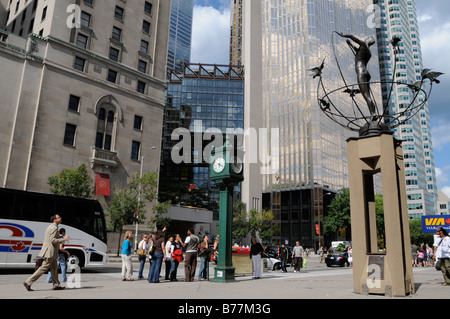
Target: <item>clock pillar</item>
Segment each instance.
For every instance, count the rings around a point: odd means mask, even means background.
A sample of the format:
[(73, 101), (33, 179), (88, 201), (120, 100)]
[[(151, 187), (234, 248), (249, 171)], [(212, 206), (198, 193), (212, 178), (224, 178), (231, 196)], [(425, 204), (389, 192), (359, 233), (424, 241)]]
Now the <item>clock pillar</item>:
[(231, 145), (227, 136), (227, 138), (224, 145), (212, 151), (212, 159), (210, 169), (210, 179), (216, 182), (220, 190), (219, 225), (219, 237), (218, 262), (215, 268), (213, 282), (235, 282), (235, 269), (232, 263), (232, 230), (233, 208), (233, 192), (236, 185), (243, 180), (242, 151), (237, 149)]
[(213, 281), (218, 282), (231, 282), (235, 281), (235, 268), (232, 263), (232, 222), (233, 214), (232, 210), (233, 204), (233, 193), (234, 185), (220, 184), (220, 197), (219, 220), (219, 235), (218, 262), (215, 268)]

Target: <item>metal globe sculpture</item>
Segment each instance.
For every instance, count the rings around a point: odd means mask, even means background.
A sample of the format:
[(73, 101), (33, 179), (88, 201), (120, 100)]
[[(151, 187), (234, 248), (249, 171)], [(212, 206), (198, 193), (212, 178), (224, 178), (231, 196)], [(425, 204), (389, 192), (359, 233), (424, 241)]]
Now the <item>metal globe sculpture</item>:
[[(324, 83), (325, 59), (319, 66), (309, 70), (313, 79), (319, 78), (317, 92), (318, 104), (323, 112), (332, 120), (342, 126), (352, 131), (358, 132), (361, 137), (379, 134), (383, 132), (388, 132), (401, 125), (416, 115), (429, 99), (434, 83), (439, 84), (438, 77), (444, 74), (440, 72), (435, 72), (429, 69), (424, 69), (421, 74), (421, 79), (413, 83), (407, 83), (403, 80), (397, 80), (396, 72), (393, 72), (391, 81), (371, 81), (371, 76), (368, 68), (368, 64), (372, 56), (370, 47), (376, 43), (372, 36), (363, 41), (352, 35), (347, 35), (333, 31), (332, 42), (335, 61), (343, 82), (342, 86), (332, 90), (327, 90)], [(347, 43), (355, 57), (355, 68), (357, 83), (349, 84), (344, 75), (341, 64), (336, 55), (335, 35), (347, 39)], [(388, 104), (393, 93), (394, 87), (400, 88), (404, 92), (409, 92), (411, 97), (409, 104), (404, 103), (400, 111), (394, 114), (389, 111)], [(391, 87), (386, 104), (379, 108), (372, 90), (371, 85), (386, 85)], [(395, 37), (386, 44), (392, 46), (395, 58), (393, 70), (397, 70), (398, 57), (401, 39)], [(348, 109), (341, 108), (335, 104), (340, 99), (343, 92), (348, 96), (352, 103), (352, 108)], [(428, 89), (425, 82), (429, 82)]]

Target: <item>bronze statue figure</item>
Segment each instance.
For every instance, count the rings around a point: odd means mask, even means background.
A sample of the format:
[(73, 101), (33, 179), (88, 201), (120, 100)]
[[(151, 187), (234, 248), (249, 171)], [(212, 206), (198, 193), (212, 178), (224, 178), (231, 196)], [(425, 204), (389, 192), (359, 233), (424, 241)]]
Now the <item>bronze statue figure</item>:
[[(347, 43), (352, 50), (355, 56), (355, 67), (357, 75), (357, 79), (360, 92), (364, 98), (368, 106), (371, 115), (373, 120), (375, 120), (377, 116), (376, 111), (376, 105), (372, 97), (370, 86), (371, 75), (367, 68), (368, 63), (372, 56), (370, 46), (374, 45), (375, 41), (373, 37), (370, 37), (364, 41), (361, 40), (352, 35), (346, 35), (337, 32), (338, 35), (344, 38), (348, 38)], [(360, 47), (356, 47), (351, 41), (357, 43)]]

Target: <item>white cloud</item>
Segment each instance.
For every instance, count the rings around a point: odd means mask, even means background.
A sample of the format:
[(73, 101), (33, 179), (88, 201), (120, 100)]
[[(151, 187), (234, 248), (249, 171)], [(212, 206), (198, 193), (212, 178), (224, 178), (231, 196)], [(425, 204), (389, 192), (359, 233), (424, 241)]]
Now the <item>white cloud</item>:
[(194, 6), (193, 28), (191, 62), (195, 63), (216, 64), (229, 64), (229, 48), (230, 26), (230, 13), (229, 9), (221, 11), (212, 7)]
[(445, 147), (446, 149), (447, 144), (450, 144), (450, 123), (442, 122), (438, 122), (435, 127), (432, 128), (432, 136), (433, 148), (437, 151), (444, 150)]
[(450, 186), (446, 186), (444, 187), (441, 189), (440, 189), (446, 196), (450, 198)]

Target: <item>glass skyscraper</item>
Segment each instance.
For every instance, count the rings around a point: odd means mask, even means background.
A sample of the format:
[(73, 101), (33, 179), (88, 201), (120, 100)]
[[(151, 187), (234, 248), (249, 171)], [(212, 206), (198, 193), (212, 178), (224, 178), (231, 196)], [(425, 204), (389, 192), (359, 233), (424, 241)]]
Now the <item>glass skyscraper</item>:
[(172, 5), (170, 17), (169, 43), (167, 65), (168, 69), (181, 69), (183, 63), (189, 63), (191, 55), (192, 23), (193, 25), (193, 12), (194, 0), (172, 0)]
[[(262, 53), (263, 83), (262, 126), (268, 129), (279, 129), (278, 173), (262, 175), (263, 208), (272, 210), (274, 214), (273, 228), (275, 232), (273, 240), (279, 242), (300, 240), (304, 246), (317, 248), (324, 243), (323, 224), (324, 211), (335, 193), (348, 186), (348, 167), (346, 139), (356, 135), (332, 121), (322, 112), (317, 100), (317, 81), (312, 79), (310, 70), (325, 61), (324, 77), (326, 86), (330, 91), (344, 86), (343, 80), (336, 65), (336, 57), (340, 64), (347, 83), (357, 83), (354, 68), (354, 56), (344, 40), (335, 34), (334, 31), (350, 34), (364, 40), (369, 37), (376, 37), (375, 29), (368, 28), (367, 20), (369, 16), (367, 8), (371, 1), (311, 0), (262, 0)], [(377, 51), (374, 47), (370, 68), (373, 81), (377, 81), (379, 72)], [(348, 96), (342, 95), (334, 101), (341, 109), (352, 109), (352, 103)], [(381, 92), (374, 87), (374, 96), (380, 96)], [(270, 153), (271, 145), (267, 146)]]
[[(381, 18), (377, 34), (380, 64), (381, 78), (382, 82), (390, 82), (395, 75), (395, 80), (404, 83), (414, 83), (422, 79), (421, 74), (423, 67), (415, 0), (399, 1), (374, 0), (374, 4), (379, 6)], [(406, 184), (408, 201), (408, 210), (410, 218), (419, 218), (423, 215), (434, 215), (437, 211), (437, 203), (438, 193), (436, 181), (428, 105), (426, 103), (420, 110), (417, 115), (400, 126), (395, 131), (396, 138), (402, 141), (404, 156)], [(389, 98), (389, 110), (391, 114), (400, 113), (413, 102), (413, 98), (409, 90), (394, 85), (392, 93), (390, 96), (391, 86), (387, 84), (382, 87), (383, 104), (387, 104)], [(388, 43), (393, 37), (401, 38), (396, 62), (394, 53)], [(425, 100), (422, 94), (416, 101), (416, 106)]]
[[(169, 76), (163, 133), (160, 188), (160, 197), (166, 200), (179, 201), (199, 207), (204, 207), (219, 199), (219, 193), (215, 183), (209, 180), (209, 159), (206, 148), (215, 138), (205, 136), (206, 131), (216, 129), (224, 134), (230, 129), (235, 131), (243, 128), (244, 89), (243, 68), (225, 65), (186, 64), (181, 70), (171, 71)], [(181, 128), (190, 135), (189, 148), (181, 150), (177, 147), (183, 138), (175, 139), (172, 135), (176, 130)], [(185, 157), (181, 163), (175, 163), (173, 154), (174, 150), (178, 154), (183, 152)], [(173, 198), (173, 193), (186, 194), (178, 199)], [(186, 150), (189, 154), (184, 153)]]

